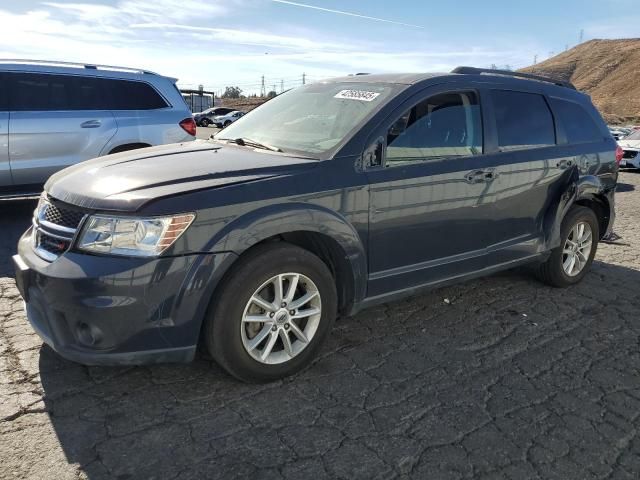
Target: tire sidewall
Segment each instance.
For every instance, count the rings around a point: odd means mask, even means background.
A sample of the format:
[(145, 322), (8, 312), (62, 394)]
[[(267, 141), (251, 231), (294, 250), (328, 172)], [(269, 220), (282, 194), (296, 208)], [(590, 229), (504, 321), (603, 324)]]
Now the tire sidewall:
[[(331, 328), (335, 319), (337, 302), (335, 283), (326, 265), (316, 256), (293, 245), (280, 248), (267, 249), (262, 255), (254, 255), (233, 271), (220, 292), (214, 299), (215, 305), (206, 321), (212, 322), (207, 341), (210, 353), (227, 371), (241, 380), (257, 382), (269, 381), (293, 374), (305, 367), (315, 355)], [(300, 273), (311, 279), (319, 290), (321, 302), (321, 314), (319, 326), (309, 345), (300, 353), (292, 359), (281, 364), (270, 365), (258, 362), (247, 352), (242, 342), (241, 330), (242, 318), (246, 306), (250, 298), (262, 284), (277, 274), (290, 272)]]

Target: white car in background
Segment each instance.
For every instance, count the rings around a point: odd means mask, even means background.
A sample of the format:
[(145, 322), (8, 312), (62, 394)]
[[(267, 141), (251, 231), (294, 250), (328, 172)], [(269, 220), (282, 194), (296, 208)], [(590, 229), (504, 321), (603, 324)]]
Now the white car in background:
[(240, 118), (245, 115), (245, 112), (239, 111), (233, 111), (225, 115), (217, 116), (213, 118), (213, 122), (217, 128), (222, 128), (226, 127)]
[(620, 165), (621, 166), (640, 168), (640, 130), (635, 130), (635, 131), (618, 142), (624, 153)]

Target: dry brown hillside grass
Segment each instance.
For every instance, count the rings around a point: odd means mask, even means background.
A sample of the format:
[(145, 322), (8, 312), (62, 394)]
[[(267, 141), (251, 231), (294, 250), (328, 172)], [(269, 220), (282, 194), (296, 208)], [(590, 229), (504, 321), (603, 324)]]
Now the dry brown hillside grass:
[(571, 81), (578, 89), (588, 93), (607, 121), (614, 123), (640, 123), (640, 39), (624, 39), (622, 40), (591, 40), (536, 65), (523, 69), (524, 72), (545, 74)]

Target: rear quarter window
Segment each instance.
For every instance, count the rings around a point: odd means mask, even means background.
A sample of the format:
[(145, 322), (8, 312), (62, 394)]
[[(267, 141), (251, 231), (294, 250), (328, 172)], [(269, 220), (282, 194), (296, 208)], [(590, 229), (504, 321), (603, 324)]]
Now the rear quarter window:
[(496, 123), (499, 151), (505, 151), (535, 148), (556, 145), (554, 118), (543, 95), (522, 92), (499, 90), (493, 90), (492, 95)]
[(557, 118), (564, 130), (567, 138), (568, 143), (584, 143), (602, 140), (603, 135), (591, 116), (580, 104), (570, 101), (552, 98), (551, 103)]
[(168, 104), (152, 86), (144, 82), (119, 80), (110, 80), (113, 106), (112, 110), (148, 110), (168, 107)]

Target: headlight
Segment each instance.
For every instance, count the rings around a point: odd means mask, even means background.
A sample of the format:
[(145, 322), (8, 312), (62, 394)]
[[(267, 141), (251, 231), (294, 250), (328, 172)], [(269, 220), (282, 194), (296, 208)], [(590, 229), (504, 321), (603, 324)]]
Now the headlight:
[(86, 222), (78, 241), (78, 248), (85, 251), (117, 255), (136, 256), (157, 256), (174, 243), (185, 231), (195, 218), (195, 214), (182, 214), (177, 216), (144, 218), (128, 217), (111, 217), (99, 215), (91, 216)]

